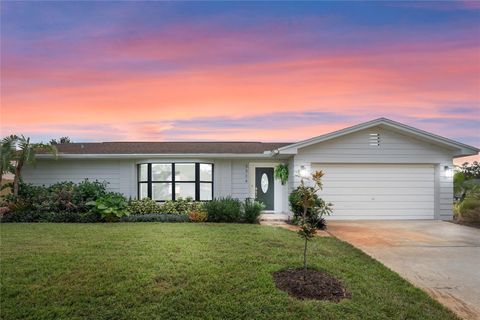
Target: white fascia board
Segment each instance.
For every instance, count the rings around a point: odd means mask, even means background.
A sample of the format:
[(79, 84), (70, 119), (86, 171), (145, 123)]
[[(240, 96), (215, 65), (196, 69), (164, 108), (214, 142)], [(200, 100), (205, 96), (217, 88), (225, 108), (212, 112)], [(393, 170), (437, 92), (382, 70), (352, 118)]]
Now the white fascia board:
[(480, 150), (478, 148), (447, 138), (416, 128), (400, 123), (387, 119), (383, 119), (385, 125), (396, 128), (405, 132), (410, 133), (416, 136), (433, 142), (438, 144), (451, 147), (453, 149), (460, 149), (461, 152), (472, 153), (477, 154)]
[[(219, 154), (211, 153), (203, 153), (201, 154), (58, 154), (56, 158), (63, 159), (126, 159), (149, 158), (255, 158), (272, 158), (272, 154), (227, 154), (223, 153)], [(56, 157), (51, 154), (37, 154), (35, 158), (44, 159), (53, 159)]]
[(464, 148), (454, 154), (453, 157), (454, 158), (466, 157), (467, 156), (477, 155), (480, 153), (477, 151), (471, 151), (473, 150), (469, 148), (469, 149)]

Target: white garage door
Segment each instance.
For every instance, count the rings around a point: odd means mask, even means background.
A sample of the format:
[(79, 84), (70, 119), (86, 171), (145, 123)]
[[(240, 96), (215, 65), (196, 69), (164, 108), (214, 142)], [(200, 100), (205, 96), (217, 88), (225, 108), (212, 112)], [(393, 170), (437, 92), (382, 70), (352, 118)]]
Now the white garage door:
[(319, 194), (325, 200), (334, 204), (333, 213), (330, 219), (434, 219), (434, 165), (401, 165), (379, 164), (314, 164), (312, 170), (323, 170), (325, 174), (324, 179), (324, 189)]

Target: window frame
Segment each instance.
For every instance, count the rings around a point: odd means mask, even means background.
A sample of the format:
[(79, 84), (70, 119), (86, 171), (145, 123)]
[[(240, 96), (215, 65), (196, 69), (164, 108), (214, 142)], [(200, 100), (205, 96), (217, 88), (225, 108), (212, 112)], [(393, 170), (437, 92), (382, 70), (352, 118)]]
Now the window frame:
[[(152, 187), (154, 183), (170, 183), (172, 186), (172, 196), (169, 200), (176, 201), (176, 185), (179, 184), (190, 183), (195, 185), (195, 194), (194, 201), (211, 201), (207, 200), (200, 199), (200, 184), (211, 184), (211, 199), (215, 198), (214, 197), (214, 163), (204, 162), (150, 162), (146, 163), (137, 163), (137, 198), (141, 200), (140, 189), (140, 185), (146, 183), (147, 185), (147, 197), (153, 200), (153, 192)], [(195, 181), (176, 181), (175, 168), (176, 164), (195, 164)], [(152, 167), (153, 164), (171, 164), (172, 175), (171, 173), (172, 181), (153, 180)], [(200, 180), (200, 164), (206, 164), (211, 166), (211, 181), (205, 180)], [(140, 180), (141, 175), (140, 173), (140, 169), (142, 165), (147, 165), (147, 180)], [(155, 200), (157, 202), (164, 202), (168, 200)]]

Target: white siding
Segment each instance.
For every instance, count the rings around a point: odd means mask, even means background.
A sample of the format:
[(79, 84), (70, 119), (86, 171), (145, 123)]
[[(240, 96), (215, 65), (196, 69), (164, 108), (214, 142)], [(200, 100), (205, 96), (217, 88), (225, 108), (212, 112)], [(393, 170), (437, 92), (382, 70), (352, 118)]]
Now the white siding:
[[(302, 165), (311, 170), (313, 164), (320, 164), (318, 168), (322, 168), (321, 164), (350, 163), (355, 164), (363, 163), (392, 164), (432, 164), (434, 168), (434, 175), (435, 179), (434, 186), (434, 213), (436, 219), (452, 219), (453, 178), (445, 176), (444, 167), (453, 165), (452, 161), (453, 151), (389, 130), (380, 127), (376, 127), (357, 132), (334, 139), (299, 149), (293, 160), (293, 170), (297, 174)], [(369, 146), (370, 133), (380, 133), (380, 147)], [(300, 182), (300, 177), (290, 174), (294, 177), (293, 182), (295, 188)]]
[(249, 196), (248, 171), (249, 160), (211, 159), (163, 159), (159, 160), (151, 159), (109, 160), (92, 160), (64, 159), (52, 160), (38, 159), (36, 167), (25, 167), (23, 175), (25, 181), (31, 183), (38, 185), (48, 185), (62, 181), (67, 181), (80, 182), (87, 178), (91, 180), (108, 181), (108, 190), (122, 193), (128, 197), (137, 198), (137, 188), (136, 165), (139, 163), (156, 162), (209, 162), (214, 163), (214, 197), (221, 197), (231, 196), (243, 200)]
[(248, 177), (249, 175), (248, 170), (248, 166), (249, 160), (232, 160), (231, 186), (232, 190), (231, 197), (243, 200), (249, 197), (249, 190)]
[(136, 197), (136, 176), (134, 160), (65, 160), (61, 159), (55, 160), (38, 159), (35, 167), (30, 166), (26, 166), (23, 172), (23, 178), (25, 182), (32, 183), (36, 185), (50, 185), (57, 182), (65, 181), (80, 182), (87, 178), (91, 180), (105, 181), (108, 182), (107, 189), (111, 191), (123, 193), (127, 197)]
[(214, 194), (215, 198), (228, 196), (232, 194), (232, 182), (231, 178), (232, 172), (232, 160), (216, 160), (214, 163)]

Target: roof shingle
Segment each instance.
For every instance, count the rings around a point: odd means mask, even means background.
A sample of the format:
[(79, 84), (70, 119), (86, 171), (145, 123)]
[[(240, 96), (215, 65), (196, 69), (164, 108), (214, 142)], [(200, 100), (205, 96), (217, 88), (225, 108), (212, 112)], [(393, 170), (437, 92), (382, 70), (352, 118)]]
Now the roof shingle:
[(283, 147), (292, 143), (273, 143), (251, 142), (102, 142), (100, 143), (74, 143), (60, 144), (56, 145), (59, 154), (65, 154), (198, 154), (217, 154), (257, 154)]

